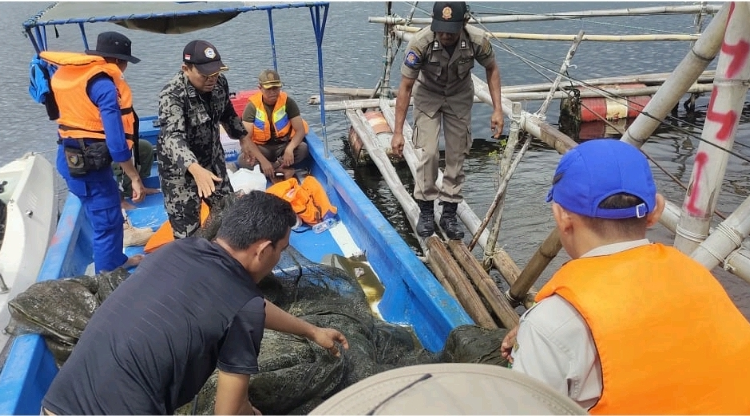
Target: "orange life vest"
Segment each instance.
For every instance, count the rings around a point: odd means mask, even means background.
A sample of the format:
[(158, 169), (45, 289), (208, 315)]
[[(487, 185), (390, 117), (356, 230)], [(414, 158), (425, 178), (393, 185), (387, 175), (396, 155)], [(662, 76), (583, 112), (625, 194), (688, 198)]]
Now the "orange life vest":
[[(174, 236), (170, 221), (166, 220), (153, 235), (149, 238), (144, 247), (144, 253), (152, 253), (166, 244), (174, 241)], [(204, 225), (210, 213), (210, 209), (205, 202), (201, 201), (200, 218), (200, 223), (202, 227)]]
[(112, 78), (118, 93), (118, 102), (121, 110), (123, 126), (128, 145), (132, 146), (135, 120), (132, 105), (132, 95), (130, 87), (124, 79), (122, 71), (114, 64), (107, 63), (102, 57), (78, 53), (42, 51), (40, 57), (50, 63), (58, 66), (51, 80), (51, 85), (59, 108), (60, 116), (57, 120), (59, 137), (74, 139), (105, 139), (104, 126), (98, 109), (88, 96), (86, 90), (88, 81), (100, 73), (105, 73)]
[(673, 248), (658, 244), (650, 244), (612, 255), (577, 259), (565, 264), (537, 294), (537, 302), (556, 293), (572, 304), (583, 317), (591, 331), (602, 367), (603, 388), (600, 400), (589, 411), (593, 414), (750, 414), (750, 398), (746, 383), (750, 366), (750, 324), (737, 309), (720, 284), (704, 267)]
[[(271, 136), (271, 129), (269, 121), (269, 117), (265, 110), (265, 106), (262, 101), (262, 93), (259, 92), (249, 97), (248, 101), (253, 104), (256, 109), (255, 120), (253, 124), (252, 140), (257, 144), (264, 144), (270, 140)], [(291, 122), (286, 111), (286, 104), (288, 96), (285, 92), (280, 92), (278, 98), (271, 115), (271, 119), (274, 126), (277, 138), (281, 140), (285, 138), (294, 136), (295, 132), (291, 125)], [(309, 133), (309, 127), (306, 121), (303, 120), (305, 134)]]
[(300, 184), (296, 178), (291, 178), (277, 183), (268, 188), (266, 192), (273, 194), (289, 202), (295, 212), (304, 223), (311, 225), (319, 223), (325, 218), (337, 214), (337, 208), (331, 204), (325, 190), (319, 182), (312, 176), (307, 176)]

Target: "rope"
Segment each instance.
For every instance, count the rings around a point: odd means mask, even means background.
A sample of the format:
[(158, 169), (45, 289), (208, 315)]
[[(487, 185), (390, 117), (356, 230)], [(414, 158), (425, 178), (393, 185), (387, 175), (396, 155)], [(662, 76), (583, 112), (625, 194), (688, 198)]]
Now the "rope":
[(699, 243), (703, 242), (707, 238), (708, 234), (702, 234), (694, 233), (682, 227), (678, 224), (676, 228), (676, 234), (681, 236), (691, 241)]

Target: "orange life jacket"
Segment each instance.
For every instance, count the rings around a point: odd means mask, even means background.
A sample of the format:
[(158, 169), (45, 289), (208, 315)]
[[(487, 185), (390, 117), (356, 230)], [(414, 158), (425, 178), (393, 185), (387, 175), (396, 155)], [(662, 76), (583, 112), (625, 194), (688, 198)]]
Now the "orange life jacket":
[[(271, 129), (269, 121), (269, 117), (266, 112), (265, 107), (262, 101), (262, 93), (259, 92), (249, 97), (248, 101), (253, 104), (256, 109), (255, 120), (253, 124), (252, 140), (257, 144), (264, 144), (270, 140), (271, 136)], [(286, 111), (286, 104), (288, 96), (285, 92), (280, 92), (278, 98), (271, 115), (272, 122), (274, 126), (277, 138), (281, 140), (285, 138), (294, 136), (295, 132), (291, 125), (291, 122)], [(306, 121), (303, 120), (305, 134), (309, 133), (309, 127)]]
[(325, 218), (337, 214), (337, 208), (331, 204), (323, 186), (312, 176), (307, 176), (300, 184), (296, 178), (291, 178), (277, 183), (268, 188), (266, 192), (273, 194), (289, 202), (295, 212), (304, 223), (311, 225), (319, 223)]
[[(152, 253), (166, 244), (174, 241), (174, 236), (170, 221), (166, 220), (153, 235), (149, 238), (144, 247), (144, 253)], [(205, 202), (201, 201), (200, 220), (200, 224), (204, 225), (210, 213), (210, 209)]]
[(537, 302), (556, 293), (572, 304), (583, 317), (591, 331), (602, 367), (603, 388), (600, 400), (589, 412), (594, 414), (750, 414), (750, 398), (746, 383), (750, 366), (750, 325), (732, 302), (721, 285), (704, 267), (673, 248), (658, 244), (650, 244), (607, 256), (576, 259), (564, 265), (541, 290), (536, 297)]
[(132, 95), (130, 87), (124, 79), (122, 71), (114, 64), (107, 63), (102, 57), (78, 53), (42, 51), (40, 57), (50, 63), (58, 66), (51, 80), (51, 85), (61, 116), (57, 119), (59, 136), (63, 138), (80, 139), (105, 139), (104, 126), (98, 109), (88, 96), (86, 90), (89, 80), (101, 73), (105, 73), (112, 78), (118, 93), (118, 102), (121, 110), (123, 126), (129, 147), (132, 146), (135, 120), (132, 105)]

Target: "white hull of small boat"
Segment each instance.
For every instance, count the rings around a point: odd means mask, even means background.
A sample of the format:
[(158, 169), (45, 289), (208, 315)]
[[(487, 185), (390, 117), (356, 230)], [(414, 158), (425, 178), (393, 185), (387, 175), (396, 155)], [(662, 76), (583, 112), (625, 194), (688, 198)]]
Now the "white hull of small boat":
[(0, 199), (6, 205), (7, 211), (5, 232), (0, 251), (0, 330), (0, 351), (5, 347), (9, 336), (4, 331), (9, 321), (8, 302), (35, 282), (45, 257), (46, 251), (57, 225), (57, 203), (55, 199), (54, 174), (53, 166), (42, 155), (30, 153), (0, 168), (0, 182), (1, 186)]

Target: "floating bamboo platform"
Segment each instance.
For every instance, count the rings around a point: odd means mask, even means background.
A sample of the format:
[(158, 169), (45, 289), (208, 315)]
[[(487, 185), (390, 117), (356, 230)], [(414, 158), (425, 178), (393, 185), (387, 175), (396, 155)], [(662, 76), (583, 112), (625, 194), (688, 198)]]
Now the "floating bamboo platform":
[[(571, 85), (580, 97), (608, 97), (628, 103), (627, 97), (648, 95), (650, 99), (626, 131), (603, 119), (622, 135), (622, 140), (640, 148), (686, 94), (696, 95), (711, 91), (715, 94), (719, 84), (726, 93), (726, 100), (741, 113), (748, 86), (743, 80), (750, 78), (750, 65), (746, 65), (741, 73), (727, 74), (728, 60), (720, 55), (725, 30), (735, 43), (740, 38), (750, 43), (750, 30), (744, 22), (750, 19), (750, 8), (745, 8), (730, 22), (728, 16), (728, 6), (710, 6), (702, 5), (526, 15), (480, 17), (471, 21), (479, 23), (563, 19), (574, 17), (687, 13), (714, 14), (712, 21), (700, 35), (684, 35), (662, 40), (688, 40), (694, 42), (688, 54), (673, 72), (560, 82), (579, 42), (594, 40), (621, 41), (647, 40), (648, 37), (611, 37), (607, 39), (587, 36), (582, 32), (572, 37), (535, 36), (490, 32), (494, 37), (555, 40), (572, 40), (573, 44), (555, 82), (502, 87), (502, 108), (511, 125), (508, 141), (498, 169), (500, 182), (496, 195), (484, 219), (480, 220), (465, 201), (459, 204), (457, 214), (472, 236), (468, 246), (462, 241), (446, 241), (435, 235), (418, 240), (429, 266), (446, 290), (459, 301), (480, 326), (491, 328), (501, 325), (509, 328), (518, 323), (517, 305), (530, 306), (535, 292), (534, 283), (562, 247), (556, 227), (551, 225), (549, 234), (522, 270), (502, 248), (496, 246), (501, 222), (505, 188), (533, 138), (562, 154), (578, 144), (573, 139), (545, 121), (545, 112), (550, 100), (569, 98), (571, 86), (560, 88), (561, 83)], [(414, 231), (420, 209), (404, 187), (393, 165), (388, 129), (375, 132), (372, 112), (378, 112), (380, 127), (386, 124), (392, 133), (395, 124), (394, 105), (388, 78), (384, 77), (374, 89), (326, 87), (326, 110), (344, 111), (352, 126), (352, 135), (361, 140), (360, 147), (378, 168), (402, 207)], [(750, 197), (715, 229), (709, 227), (710, 218), (693, 218), (685, 210), (685, 203), (679, 205), (668, 201), (659, 223), (678, 235), (674, 244), (710, 269), (721, 264), (730, 272), (750, 282), (750, 251), (742, 247), (742, 242), (750, 233)], [(385, 72), (389, 74), (397, 48), (395, 39), (408, 40), (417, 27), (403, 27), (404, 23), (429, 24), (429, 19), (389, 17), (370, 18), (370, 22), (383, 23), (387, 26)], [(411, 142), (412, 126), (403, 125), (405, 143), (403, 157), (414, 177), (416, 172), (416, 157)], [(487, 84), (472, 74), (475, 90), (474, 102), (492, 104)], [(704, 142), (715, 142), (717, 123), (707, 119), (703, 136)], [(510, 288), (504, 294), (486, 271), (494, 267)], [(721, 152), (733, 143), (733, 131), (731, 140), (710, 144), (718, 161), (727, 155)], [(545, 101), (539, 111), (532, 113), (521, 110), (520, 101)], [(715, 192), (704, 192), (709, 200), (701, 201), (705, 213), (715, 211)], [(723, 178), (726, 162), (713, 167), (713, 177)], [(480, 261), (470, 253), (476, 244), (485, 251)], [(715, 71), (705, 70), (709, 63), (718, 56), (719, 63)], [(620, 89), (618, 84), (642, 84), (634, 88)], [(308, 103), (320, 104), (319, 96), (311, 96)], [(435, 210), (436, 223), (440, 218), (441, 210), (438, 205)], [(438, 186), (442, 181), (442, 172), (438, 171)], [(714, 187), (718, 188), (722, 185), (719, 179)], [(694, 171), (691, 183), (696, 180)]]

